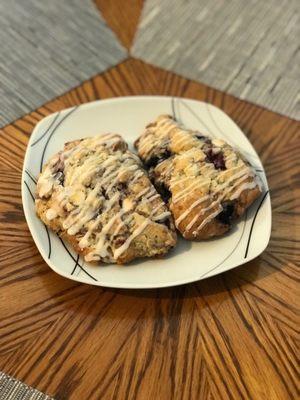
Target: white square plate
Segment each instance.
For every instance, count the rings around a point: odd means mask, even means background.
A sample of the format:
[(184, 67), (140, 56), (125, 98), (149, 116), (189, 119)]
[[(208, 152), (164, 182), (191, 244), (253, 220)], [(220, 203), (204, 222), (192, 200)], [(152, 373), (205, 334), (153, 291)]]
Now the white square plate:
[[(242, 264), (258, 256), (266, 247), (269, 241), (271, 228), (271, 205), (266, 177), (260, 160), (253, 147), (239, 128), (224, 112), (212, 105), (202, 102), (179, 98), (152, 96), (118, 98), (93, 102), (52, 114), (38, 123), (31, 136), (25, 156), (22, 179), (22, 201), (27, 222), (34, 240), (43, 258), (54, 271), (69, 279), (100, 286), (124, 288), (153, 288), (173, 286), (199, 280), (226, 271)], [(65, 142), (101, 133), (112, 132), (120, 133), (132, 148), (132, 144), (147, 124), (159, 115), (164, 113), (173, 115), (186, 126), (210, 136), (223, 138), (243, 153), (252, 164), (263, 181), (263, 193), (248, 211), (242, 220), (238, 222), (228, 234), (220, 238), (199, 242), (189, 242), (180, 238), (175, 249), (164, 259), (142, 259), (126, 266), (109, 265), (91, 266), (75, 253), (69, 245), (54, 234), (38, 219), (35, 213), (34, 201), (35, 183), (43, 164), (55, 153), (62, 149)]]

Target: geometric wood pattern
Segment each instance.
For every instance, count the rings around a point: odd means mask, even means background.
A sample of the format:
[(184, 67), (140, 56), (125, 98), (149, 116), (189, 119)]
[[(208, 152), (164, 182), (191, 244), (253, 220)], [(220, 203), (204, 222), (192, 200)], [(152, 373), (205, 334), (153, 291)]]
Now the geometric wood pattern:
[(123, 46), (125, 46), (129, 51), (133, 40), (134, 36), (136, 32), (138, 23), (141, 13), (144, 1), (145, 0), (126, 0), (126, 3), (122, 0), (106, 1), (108, 0), (94, 0), (95, 4), (100, 10), (102, 15), (108, 24), (111, 29), (115, 32)]
[[(280, 400), (297, 398), (298, 367), (297, 363), (298, 313), (297, 295), (299, 272), (299, 196), (299, 123), (213, 89), (131, 58), (87, 82), (0, 130), (0, 317), (0, 370), (58, 399), (109, 399), (168, 400), (231, 399)], [(117, 96), (155, 94), (180, 96), (207, 101), (224, 110), (242, 129), (249, 138), (263, 161), (270, 186), (273, 214), (273, 224), (270, 244), (261, 256), (240, 267), (209, 279), (179, 287), (155, 290), (118, 290), (89, 286), (68, 280), (56, 274), (45, 264), (33, 242), (23, 215), (20, 188), (22, 164), (27, 143), (34, 126), (40, 119), (54, 111), (89, 101)]]

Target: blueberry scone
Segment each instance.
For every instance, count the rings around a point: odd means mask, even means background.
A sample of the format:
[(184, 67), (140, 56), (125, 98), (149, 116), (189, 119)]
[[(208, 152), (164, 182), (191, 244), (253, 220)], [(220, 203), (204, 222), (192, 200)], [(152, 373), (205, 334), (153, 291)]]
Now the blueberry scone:
[(44, 167), (38, 179), (36, 195), (36, 208), (37, 214), (45, 224), (71, 243), (77, 252), (83, 254), (86, 261), (91, 262), (102, 262), (123, 264), (139, 257), (148, 257), (166, 254), (176, 243), (176, 236), (174, 224), (169, 211), (150, 181), (137, 156), (127, 150), (127, 145), (119, 135), (113, 134), (107, 134), (66, 143), (64, 149), (52, 157)]
[(162, 115), (147, 126), (144, 132), (135, 143), (139, 156), (149, 170), (150, 177), (157, 189), (168, 204), (174, 218), (176, 227), (186, 239), (193, 240), (205, 239), (223, 234), (229, 230), (234, 220), (241, 216), (245, 211), (261, 193), (260, 181), (249, 163), (244, 159), (242, 155), (221, 139), (213, 139), (203, 135), (201, 133), (184, 128), (168, 115)]

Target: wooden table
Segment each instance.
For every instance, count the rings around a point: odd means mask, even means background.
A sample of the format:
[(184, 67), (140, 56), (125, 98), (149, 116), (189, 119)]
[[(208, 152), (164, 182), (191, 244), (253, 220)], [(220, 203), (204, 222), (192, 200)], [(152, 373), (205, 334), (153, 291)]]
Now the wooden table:
[[(299, 238), (299, 164), (299, 123), (195, 82), (129, 57), (122, 63), (16, 121), (0, 131), (0, 297), (0, 369), (58, 399), (174, 400), (239, 399), (271, 400), (297, 399), (297, 386), (296, 342), (297, 336), (297, 263), (300, 257), (296, 234)], [(250, 139), (265, 165), (271, 192), (273, 212), (273, 225), (270, 243), (266, 251), (258, 258), (245, 265), (223, 274), (194, 284), (162, 290), (113, 290), (79, 284), (56, 275), (44, 262), (33, 242), (23, 215), (20, 188), (22, 163), (29, 137), (36, 123), (45, 116), (55, 111), (88, 101), (118, 96), (143, 94), (173, 95), (202, 100), (215, 104), (233, 118)], [(141, 8), (141, 1), (133, 0), (127, 2), (98, 0), (97, 4), (108, 22), (125, 46), (130, 46)]]

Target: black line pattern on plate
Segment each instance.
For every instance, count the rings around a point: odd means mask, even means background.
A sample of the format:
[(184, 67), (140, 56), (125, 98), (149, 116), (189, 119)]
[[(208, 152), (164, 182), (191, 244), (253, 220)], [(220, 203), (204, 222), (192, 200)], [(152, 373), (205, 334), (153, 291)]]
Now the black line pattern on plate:
[(74, 273), (77, 266), (87, 275), (92, 279), (95, 281), (97, 281), (98, 280), (94, 277), (84, 269), (82, 265), (78, 262), (78, 258), (77, 261), (74, 256), (72, 254), (68, 249), (65, 244), (63, 240), (59, 237), (59, 239), (61, 242), (63, 246), (69, 255), (75, 263), (75, 266), (72, 272), (73, 273)]
[(245, 253), (244, 258), (247, 258), (250, 244), (252, 234), (255, 221), (259, 211), (266, 198), (269, 193), (269, 189), (268, 191), (266, 191), (261, 200), (258, 206), (253, 219), (252, 222), (250, 230), (248, 239)]
[(246, 225), (247, 215), (248, 210), (246, 210), (244, 217), (244, 222), (241, 234), (236, 244), (230, 253), (220, 262), (215, 266), (208, 271), (201, 275), (200, 278), (202, 278), (209, 274), (209, 273), (213, 271), (222, 265), (235, 251), (239, 245), (241, 241), (244, 234)]
[(40, 172), (42, 171), (42, 167), (43, 167), (45, 153), (48, 145), (52, 137), (56, 131), (59, 126), (72, 114), (79, 108), (79, 106), (75, 106), (62, 118), (54, 128), (48, 138), (45, 144), (42, 154), (40, 165)]
[[(48, 259), (50, 259), (51, 255), (52, 248), (51, 247), (51, 241), (49, 232), (47, 227), (43, 222), (43, 225), (45, 229), (47, 235), (48, 241)], [(29, 186), (25, 180), (23, 181), (34, 203), (35, 203), (35, 199), (34, 196), (31, 191), (29, 187)]]
[(58, 118), (60, 114), (60, 112), (58, 112), (56, 116), (52, 120), (45, 132), (33, 143), (31, 144), (31, 148), (32, 147), (37, 144), (37, 143), (43, 139), (50, 130)]
[[(171, 100), (172, 115), (175, 120), (180, 124), (182, 124), (182, 122), (180, 114), (179, 104), (178, 98), (174, 97), (172, 97)], [(177, 112), (176, 110), (177, 108)]]
[(174, 103), (173, 108), (174, 106), (174, 114), (176, 121), (180, 124), (182, 124), (182, 121), (180, 112), (179, 103), (179, 99), (176, 97), (173, 98)]
[(33, 175), (29, 170), (25, 169), (25, 172), (35, 185), (36, 183), (37, 185), (37, 181), (36, 179)]
[(75, 272), (79, 262), (79, 255), (78, 253), (75, 265), (71, 273), (72, 276)]
[(25, 180), (24, 179), (24, 183), (27, 188), (30, 195), (33, 201), (34, 203), (35, 201), (35, 199), (29, 187), (29, 186)]
[(219, 126), (215, 120), (213, 116), (209, 107), (209, 105), (206, 101), (205, 104), (205, 106), (208, 114), (213, 124), (221, 136), (227, 138), (225, 139), (231, 141), (231, 138), (228, 138), (226, 134), (225, 134), (223, 130), (221, 130)]
[[(219, 126), (217, 122), (213, 116), (209, 107), (209, 105), (210, 104), (206, 103), (205, 104), (207, 111), (208, 114), (211, 120), (218, 131), (221, 137), (224, 137), (225, 139), (233, 144), (233, 146), (240, 150), (242, 150), (240, 151), (248, 156), (246, 157), (257, 159), (255, 160), (259, 160), (258, 156), (247, 151), (241, 148), (233, 142), (231, 138), (228, 138), (228, 137), (225, 133)], [(251, 164), (253, 167), (254, 168), (256, 169), (256, 167)], [(258, 166), (257, 168), (260, 169)]]
[(171, 103), (172, 115), (175, 120), (177, 120), (176, 116), (175, 105), (175, 99), (173, 96), (171, 99)]
[(178, 98), (176, 98), (174, 99), (178, 101), (175, 101), (175, 111), (176, 109), (177, 107), (177, 120), (182, 126), (182, 120), (180, 110), (179, 102)]
[(178, 102), (184, 106), (202, 125), (206, 128), (209, 133), (211, 137), (215, 138), (216, 137), (214, 133), (211, 130), (205, 123), (194, 111), (188, 104), (181, 99), (178, 99)]

